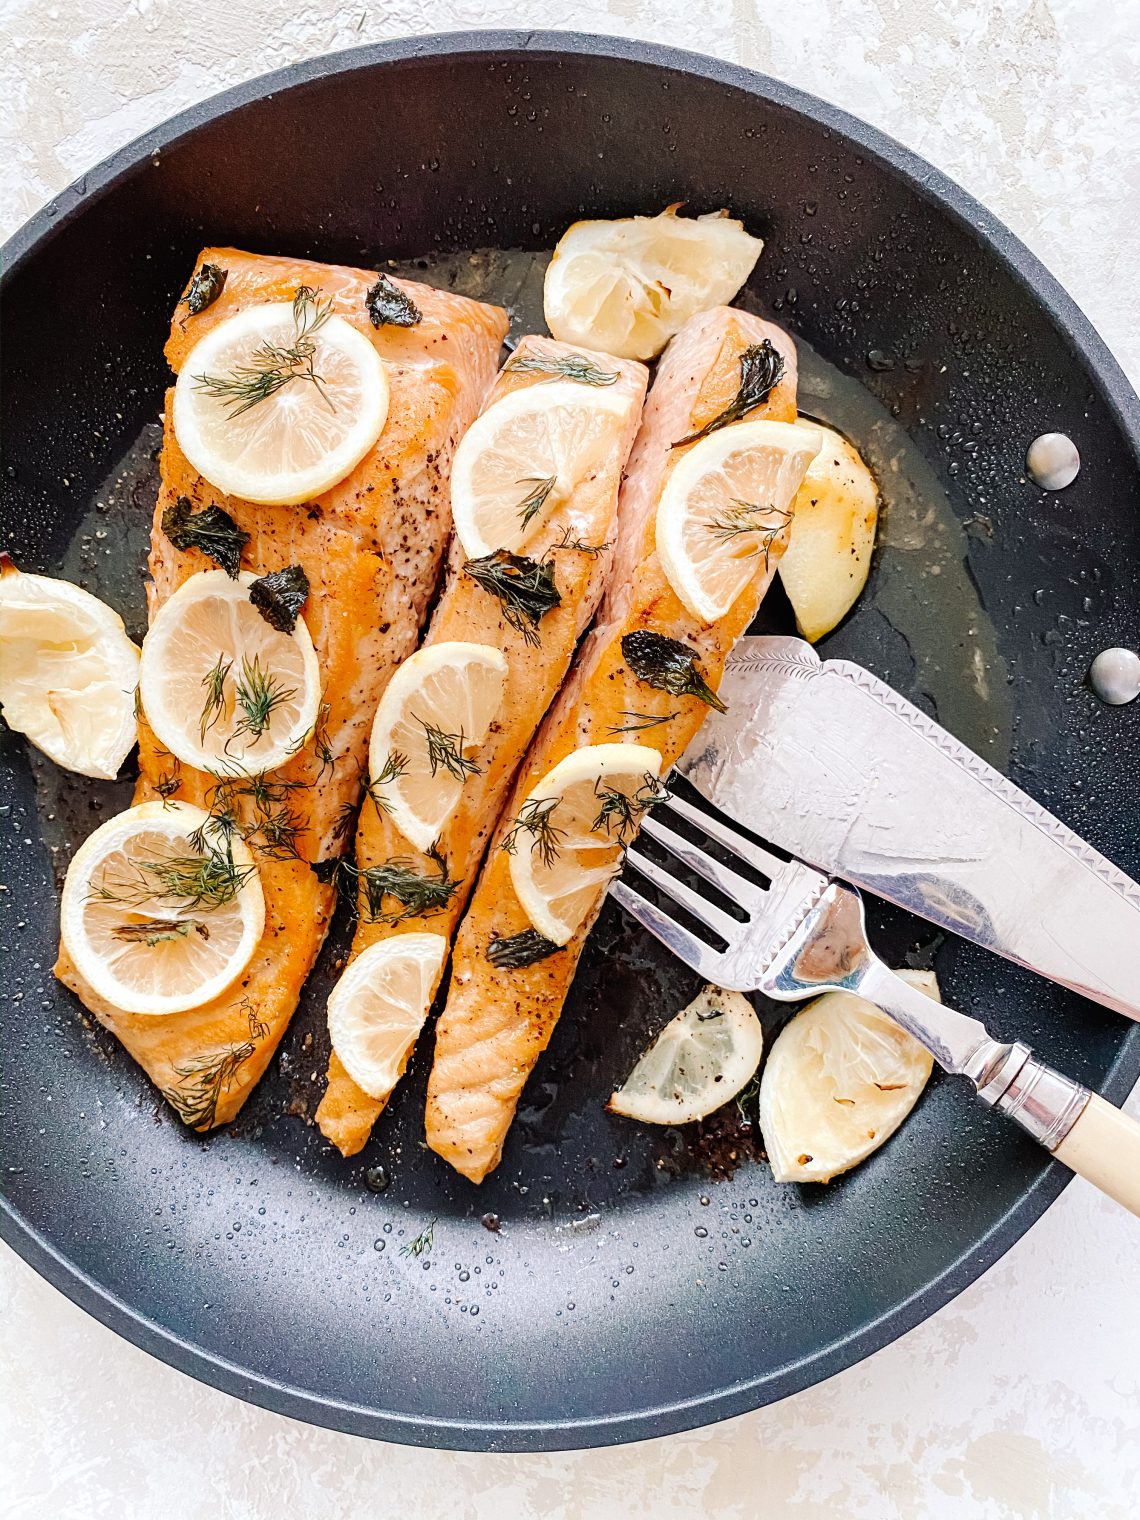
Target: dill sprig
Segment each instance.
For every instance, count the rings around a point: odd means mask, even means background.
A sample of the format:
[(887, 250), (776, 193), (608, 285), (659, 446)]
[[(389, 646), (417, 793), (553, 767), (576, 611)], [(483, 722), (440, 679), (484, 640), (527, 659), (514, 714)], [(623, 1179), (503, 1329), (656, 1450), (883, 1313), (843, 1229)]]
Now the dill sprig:
[(603, 832), (624, 847), (630, 842), (647, 810), (667, 795), (666, 789), (648, 772), (643, 775), (641, 784), (635, 792), (627, 793), (616, 787), (604, 786), (600, 777), (595, 783), (594, 791), (600, 805), (598, 814), (591, 826), (591, 832)]
[(522, 527), (526, 527), (542, 509), (558, 481), (556, 476), (542, 477), (533, 476), (520, 478), (515, 484), (531, 487), (529, 491), (517, 505), (516, 510), (519, 514)]
[(607, 732), (614, 735), (630, 732), (636, 732), (646, 730), (671, 721), (680, 715), (678, 711), (668, 713), (660, 715), (638, 713), (633, 711), (623, 710), (622, 716), (630, 720), (623, 725), (608, 727)]
[(231, 1085), (239, 1069), (257, 1051), (257, 1042), (268, 1037), (270, 1027), (259, 1018), (252, 1004), (244, 999), (241, 1005), (247, 1016), (250, 1036), (247, 1040), (174, 1067), (175, 1075), (181, 1079), (177, 1085), (163, 1090), (163, 1095), (188, 1127), (198, 1130), (209, 1129), (216, 1120), (217, 1107), (223, 1091)]
[(492, 553), (465, 563), (463, 572), (473, 579), (487, 592), (499, 598), (506, 623), (521, 634), (527, 644), (538, 647), (540, 640), (537, 629), (542, 617), (562, 602), (555, 581), (553, 563), (540, 562), (499, 549)]
[[(358, 870), (346, 861), (342, 879), (346, 886), (354, 882), (357, 888), (357, 912), (364, 922), (394, 924), (411, 917), (428, 916), (445, 910), (461, 883), (449, 877), (446, 863), (439, 859), (440, 873), (434, 876), (418, 869), (410, 859), (394, 858), (382, 864)], [(398, 911), (386, 906), (386, 899), (391, 899), (400, 905)]]
[(485, 950), (486, 959), (498, 969), (514, 970), (524, 968), (556, 953), (563, 948), (551, 941), (532, 928), (508, 937), (493, 936)]
[[(767, 568), (772, 547), (785, 530), (792, 517), (792, 511), (769, 506), (765, 507), (734, 498), (732, 504), (707, 524), (707, 531), (721, 542), (728, 543), (742, 536), (754, 536), (757, 540), (755, 546), (744, 551), (748, 557), (762, 554)], [(765, 520), (775, 517), (776, 521)]]
[(400, 1255), (414, 1259), (430, 1252), (433, 1246), (434, 1234), (434, 1226), (437, 1221), (433, 1219), (423, 1231), (412, 1240), (401, 1246)]
[(240, 866), (234, 861), (231, 834), (227, 827), (214, 828), (212, 840), (203, 838), (205, 826), (191, 835), (189, 841), (193, 854), (161, 854), (134, 860), (117, 876), (111, 878), (105, 865), (100, 883), (92, 883), (92, 894), (104, 901), (116, 903), (128, 908), (141, 908), (158, 904), (213, 911), (226, 905), (234, 899), (256, 868), (254, 864)]
[(406, 772), (408, 764), (407, 757), (397, 751), (392, 751), (387, 755), (383, 764), (375, 775), (366, 775), (363, 780), (363, 791), (379, 813), (391, 813), (391, 802), (385, 797), (382, 789), (396, 780)]
[(331, 411), (336, 409), (324, 388), (323, 378), (315, 371), (316, 344), (313, 337), (332, 315), (332, 300), (321, 301), (316, 291), (301, 284), (295, 295), (292, 308), (294, 330), (293, 343), (288, 346), (265, 342), (255, 350), (249, 364), (236, 366), (228, 375), (216, 376), (201, 374), (193, 377), (196, 388), (206, 391), (226, 402), (230, 418), (236, 418), (268, 398), (295, 379), (313, 383)]
[(672, 448), (690, 444), (740, 419), (764, 401), (780, 381), (784, 373), (784, 359), (766, 337), (760, 344), (749, 345), (740, 355), (740, 383), (736, 396), (725, 409), (694, 433), (673, 443)]
[(205, 696), (200, 721), (200, 739), (204, 744), (207, 732), (226, 714), (227, 704), (225, 684), (233, 665), (233, 661), (220, 654), (216, 663), (202, 680)]
[(641, 629), (624, 635), (621, 640), (623, 657), (636, 678), (655, 688), (677, 696), (692, 696), (721, 712), (727, 711), (726, 706), (709, 686), (701, 673), (696, 652), (682, 642), (651, 630)]
[(261, 669), (259, 656), (255, 655), (252, 661), (243, 656), (241, 674), (235, 686), (234, 697), (235, 708), (240, 709), (241, 717), (235, 726), (227, 744), (248, 735), (251, 744), (256, 744), (268, 730), (274, 713), (281, 705), (295, 696), (295, 689), (285, 688), (277, 677)]
[(518, 815), (512, 820), (509, 828), (502, 841), (501, 849), (510, 854), (516, 853), (520, 834), (529, 834), (531, 838), (531, 851), (538, 851), (545, 866), (549, 868), (557, 857), (559, 849), (559, 842), (565, 833), (553, 824), (552, 818), (560, 799), (529, 798), (522, 806)]
[(512, 357), (504, 367), (505, 373), (544, 373), (552, 379), (562, 378), (593, 386), (611, 386), (619, 379), (618, 373), (604, 369), (586, 356), (578, 352), (564, 355), (550, 354), (535, 354)]
[[(307, 787), (309, 783), (303, 780), (272, 777), (265, 772), (251, 773), (236, 768), (230, 772), (211, 772), (215, 781), (208, 794), (209, 811), (217, 823), (228, 830), (240, 832), (246, 842), (252, 842), (265, 857), (279, 860), (299, 858), (298, 837), (307, 831), (307, 824), (291, 803), (292, 794)], [(242, 799), (249, 802), (253, 817), (243, 826), (240, 816)]]
[(328, 734), (328, 723), (331, 713), (331, 705), (326, 701), (322, 701), (319, 706), (316, 720), (312, 732), (314, 751), (320, 763), (318, 776), (322, 776), (326, 769), (331, 769), (334, 765), (335, 760)]
[(455, 733), (448, 733), (415, 714), (415, 720), (423, 728), (427, 742), (428, 758), (431, 774), (433, 778), (440, 769), (446, 769), (453, 778), (462, 783), (468, 776), (480, 773), (480, 766), (462, 753), (465, 739), (462, 729)]
[(611, 548), (611, 543), (607, 541), (592, 544), (571, 536), (571, 530), (568, 526), (563, 529), (562, 539), (548, 549), (547, 554), (553, 554), (564, 551), (581, 553), (590, 556), (596, 556)]

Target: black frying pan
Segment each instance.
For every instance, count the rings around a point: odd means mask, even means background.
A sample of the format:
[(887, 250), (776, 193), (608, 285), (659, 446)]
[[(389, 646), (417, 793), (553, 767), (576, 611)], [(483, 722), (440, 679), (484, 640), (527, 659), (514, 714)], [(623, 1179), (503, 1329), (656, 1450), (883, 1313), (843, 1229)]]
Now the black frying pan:
[[(1115, 363), (1073, 304), (1007, 231), (941, 175), (868, 127), (781, 84), (721, 63), (639, 44), (552, 34), (470, 34), (368, 47), (263, 78), (182, 115), (86, 175), (12, 240), (4, 289), (3, 541), (25, 568), (67, 572), (112, 597), (137, 630), (142, 614), (139, 554), (154, 488), (153, 423), (168, 376), (161, 352), (172, 303), (205, 241), (363, 264), (483, 247), (548, 249), (575, 216), (728, 205), (769, 241), (746, 299), (773, 308), (805, 345), (805, 408), (845, 426), (885, 475), (888, 509), (872, 585), (828, 649), (858, 658), (985, 753), (1131, 874), (1140, 874), (1139, 709), (1105, 710), (1082, 684), (1090, 657), (1103, 646), (1140, 640), (1140, 408)], [(1, 1092), (5, 1238), (50, 1281), (124, 1335), (195, 1376), (282, 1412), (365, 1435), (491, 1450), (580, 1446), (659, 1435), (776, 1400), (857, 1360), (930, 1314), (997, 1258), (1058, 1194), (1069, 1175), (955, 1084), (934, 1081), (905, 1128), (863, 1167), (826, 1188), (777, 1188), (735, 1110), (700, 1134), (643, 1130), (603, 1114), (601, 1103), (646, 1039), (694, 987), (611, 907), (601, 918), (553, 1044), (530, 1082), (502, 1167), (476, 1191), (419, 1144), (429, 1039), (367, 1151), (345, 1163), (306, 1124), (324, 1066), (323, 1006), (338, 930), (276, 1060), (235, 1125), (204, 1140), (185, 1133), (126, 1056), (52, 979), (58, 870), (97, 816), (125, 804), (130, 790), (62, 779), (10, 734), (2, 737), (4, 1017)], [(885, 908), (871, 927), (894, 959), (936, 965), (947, 997), (1118, 1102), (1140, 1072), (1140, 1034), (1123, 1020)], [(1054, 426), (1076, 437), (1085, 466), (1070, 491), (1046, 498), (1022, 477), (1027, 441)], [(962, 663), (972, 637), (984, 638), (991, 678), (983, 696)], [(914, 542), (915, 500), (932, 504), (938, 532)], [(418, 1258), (399, 1252), (434, 1218), (434, 1249)], [(766, 625), (787, 628), (787, 609), (772, 597)], [(761, 1010), (770, 1034), (787, 1011)]]

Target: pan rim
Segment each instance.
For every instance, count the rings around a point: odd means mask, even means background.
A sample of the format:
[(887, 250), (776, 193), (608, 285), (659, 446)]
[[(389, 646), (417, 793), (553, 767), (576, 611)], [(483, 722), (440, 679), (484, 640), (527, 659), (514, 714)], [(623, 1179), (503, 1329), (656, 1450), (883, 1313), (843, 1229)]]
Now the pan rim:
[[(1115, 357), (1062, 285), (1002, 222), (953, 181), (890, 136), (818, 97), (759, 72), (689, 51), (602, 34), (528, 30), (478, 30), (396, 39), (328, 54), (263, 74), (189, 107), (105, 158), (37, 212), (0, 247), (5, 272), (0, 286), (90, 202), (112, 192), (117, 183), (171, 144), (220, 118), (279, 91), (307, 86), (331, 74), (452, 57), (594, 57), (663, 69), (736, 89), (832, 130), (970, 231), (1032, 297), (1079, 355), (1140, 462), (1140, 401)], [(0, 1235), (32, 1269), (102, 1323), (142, 1349), (200, 1381), (276, 1413), (351, 1434), (415, 1445), (495, 1452), (581, 1449), (658, 1437), (745, 1413), (821, 1382), (893, 1341), (947, 1303), (997, 1261), (1047, 1209), (1073, 1176), (1056, 1161), (1045, 1168), (1018, 1201), (935, 1279), (878, 1318), (778, 1372), (664, 1405), (581, 1420), (476, 1422), (460, 1418), (420, 1417), (348, 1403), (254, 1374), (181, 1338), (133, 1308), (68, 1259), (1, 1195)], [(1140, 1074), (1140, 1029), (1129, 1030), (1098, 1091), (1120, 1103)]]

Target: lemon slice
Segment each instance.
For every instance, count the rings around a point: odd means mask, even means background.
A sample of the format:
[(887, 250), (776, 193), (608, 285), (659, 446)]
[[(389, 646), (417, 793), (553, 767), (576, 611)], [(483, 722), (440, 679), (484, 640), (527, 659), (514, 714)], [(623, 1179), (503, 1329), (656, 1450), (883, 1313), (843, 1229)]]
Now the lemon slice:
[(687, 449), (668, 478), (659, 503), (656, 520), (656, 548), (669, 583), (688, 611), (710, 625), (724, 616), (767, 561), (772, 548), (790, 526), (792, 503), (808, 466), (821, 445), (819, 434), (791, 424), (760, 420), (739, 422), (714, 432)]
[(578, 748), (553, 767), (527, 797), (512, 821), (503, 846), (510, 852), (510, 873), (516, 894), (536, 931), (555, 944), (566, 945), (598, 899), (599, 888), (610, 880), (647, 807), (655, 800), (662, 757), (655, 749), (636, 744), (606, 743)]
[(220, 570), (193, 574), (158, 611), (143, 644), (139, 687), (143, 709), (158, 740), (180, 761), (206, 771), (264, 772), (281, 764), (303, 744), (317, 722), (321, 693), (318, 661), (304, 619), (299, 617), (292, 634), (274, 629), (251, 602), (248, 589), (255, 577), (244, 571), (236, 581)]
[(65, 768), (93, 778), (114, 779), (136, 741), (135, 692), (138, 684), (139, 651), (127, 636), (120, 616), (98, 599), (70, 582), (18, 571), (5, 556), (0, 563), (0, 705), (8, 725)]
[(417, 932), (396, 934), (371, 945), (350, 963), (328, 997), (328, 1018), (332, 1046), (347, 1071), (360, 1088), (375, 1100), (385, 1100), (397, 1083), (428, 1012), (448, 951), (448, 940), (442, 935)]
[(821, 438), (821, 450), (809, 465), (795, 499), (791, 540), (779, 564), (779, 574), (793, 608), (801, 634), (815, 643), (840, 622), (855, 602), (869, 574), (878, 516), (878, 492), (875, 480), (855, 448), (840, 433), (801, 419), (794, 426), (815, 431)]
[(188, 804), (156, 801), (134, 807), (106, 822), (83, 843), (70, 864), (62, 893), (61, 930), (63, 944), (86, 983), (116, 1008), (131, 1014), (164, 1015), (197, 1007), (223, 992), (246, 968), (264, 931), (265, 912), (262, 888), (252, 856), (240, 837), (220, 828), (208, 813)]
[(547, 323), (554, 336), (564, 342), (594, 347), (623, 358), (649, 359), (659, 354), (669, 340), (693, 314), (732, 301), (752, 271), (764, 244), (723, 212), (682, 219), (672, 206), (658, 216), (575, 222), (559, 241), (545, 277), (544, 304)]
[(466, 779), (482, 770), (476, 755), (501, 707), (508, 664), (500, 651), (489, 646), (455, 641), (443, 641), (425, 646), (403, 662), (389, 682), (376, 713), (370, 743), (370, 776), (373, 792), (401, 832), (421, 852), (429, 851), (456, 807)]
[[(932, 1071), (932, 1057), (923, 1046), (871, 1002), (849, 993), (833, 991), (811, 1002), (786, 1025), (773, 1044), (761, 1081), (759, 1100), (760, 1127), (777, 1182), (826, 1182), (865, 1159), (892, 1134), (914, 1106)], [(940, 1002), (937, 980), (932, 972), (903, 970), (897, 974)]]
[(333, 487), (355, 467), (379, 438), (387, 417), (390, 394), (384, 365), (372, 344), (346, 320), (332, 314), (316, 293), (301, 291), (294, 302), (251, 306), (213, 327), (186, 356), (175, 387), (172, 424), (179, 444), (192, 466), (219, 491), (258, 503), (287, 504), (304, 502)]
[(474, 559), (501, 549), (517, 553), (535, 535), (555, 508), (569, 497), (577, 485), (599, 468), (612, 451), (615, 433), (614, 419), (629, 413), (630, 397), (565, 380), (537, 384), (513, 391), (491, 405), (468, 429), (456, 451), (452, 468), (451, 491), (454, 526), (467, 556)]
[(704, 1118), (737, 1095), (748, 1083), (758, 1067), (763, 1049), (762, 1028), (753, 1007), (742, 994), (709, 986), (669, 1022), (642, 1055), (624, 1084), (612, 1094), (607, 1106), (610, 1111), (641, 1122), (655, 1124), (681, 1124)]

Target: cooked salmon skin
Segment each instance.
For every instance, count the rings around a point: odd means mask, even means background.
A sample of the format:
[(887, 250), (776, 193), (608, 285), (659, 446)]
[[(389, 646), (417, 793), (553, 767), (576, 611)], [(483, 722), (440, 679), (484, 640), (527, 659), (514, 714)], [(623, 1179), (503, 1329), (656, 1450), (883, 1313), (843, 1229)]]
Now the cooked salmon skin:
[[(529, 560), (551, 564), (560, 600), (529, 633), (506, 620), (502, 601), (464, 571), (466, 557), (457, 537), (452, 540), (446, 580), (425, 644), (455, 640), (492, 646), (506, 656), (507, 678), (499, 716), (476, 757), (480, 770), (466, 779), (458, 804), (429, 858), (412, 847), (386, 813), (366, 795), (356, 835), (359, 919), (351, 955), (388, 936), (416, 930), (452, 935), (459, 920), (515, 770), (566, 673), (577, 642), (597, 609), (613, 550), (619, 487), (641, 414), (648, 374), (642, 364), (584, 352), (544, 337), (523, 337), (511, 362), (500, 372), (486, 403), (489, 408), (509, 392), (551, 380), (550, 372), (514, 367), (520, 362), (584, 357), (615, 378), (604, 394), (625, 399), (622, 410), (599, 412), (610, 435), (603, 460), (550, 515), (526, 549)], [(387, 1101), (363, 1092), (333, 1051), (329, 1060), (327, 1089), (316, 1115), (321, 1130), (346, 1156), (359, 1152)], [(389, 898), (384, 919), (369, 919), (366, 873), (397, 861), (434, 878), (445, 862), (448, 877), (457, 884), (444, 908), (427, 913), (408, 912)], [(583, 384), (583, 398), (589, 398), (592, 388)]]
[(250, 837), (265, 896), (266, 928), (252, 960), (229, 990), (194, 1010), (162, 1017), (130, 1016), (93, 993), (62, 948), (54, 972), (124, 1044), (187, 1124), (202, 1130), (233, 1118), (268, 1063), (290, 1019), (328, 928), (335, 891), (310, 868), (344, 850), (343, 819), (356, 810), (372, 717), (387, 679), (416, 643), (438, 576), (450, 530), (449, 469), (458, 439), (474, 417), (493, 379), (508, 320), (501, 309), (418, 284), (396, 281), (422, 313), (415, 326), (372, 328), (364, 301), (377, 275), (363, 270), (207, 247), (198, 258), (228, 271), (224, 289), (214, 303), (196, 316), (178, 302), (165, 352), (176, 373), (208, 330), (251, 304), (293, 300), (299, 285), (309, 286), (371, 341), (387, 367), (391, 403), (382, 435), (360, 464), (335, 487), (301, 506), (261, 506), (217, 492), (189, 465), (174, 436), (168, 392), (158, 499), (151, 534), (149, 603), (152, 615), (192, 573), (216, 567), (199, 549), (177, 550), (162, 531), (162, 513), (183, 496), (196, 511), (216, 502), (250, 537), (241, 565), (258, 575), (299, 563), (311, 587), (302, 613), (318, 654), (324, 701), (315, 735), (258, 789), (240, 783), (219, 795), (218, 778), (182, 765), (161, 748), (141, 715), (137, 803), (167, 795), (218, 812), (228, 810)]
[[(605, 895), (602, 886), (588, 918), (565, 948), (519, 970), (497, 970), (486, 958), (490, 941), (524, 932), (531, 924), (514, 891), (503, 841), (524, 800), (557, 762), (582, 745), (612, 742), (633, 714), (663, 721), (625, 734), (622, 741), (651, 746), (661, 754), (661, 775), (676, 761), (700, 726), (708, 709), (698, 697), (673, 695), (637, 679), (624, 660), (621, 637), (636, 630), (651, 629), (692, 647), (705, 680), (716, 690), (727, 654), (754, 617), (786, 544), (786, 527), (765, 557), (757, 556), (755, 576), (724, 617), (712, 625), (701, 623), (678, 601), (655, 551), (655, 512), (669, 474), (684, 450), (673, 446), (722, 413), (738, 390), (743, 350), (768, 339), (783, 358), (783, 374), (764, 402), (747, 415), (791, 422), (796, 416), (796, 356), (788, 335), (757, 317), (725, 307), (695, 316), (666, 348), (648, 399), (620, 500), (617, 549), (598, 618), (517, 777), (455, 944), (449, 993), (438, 1023), (426, 1112), (427, 1144), (476, 1183), (497, 1165), (521, 1090), (549, 1038), (561, 1011), (587, 934)], [(788, 509), (813, 452), (808, 434), (803, 456), (783, 468), (779, 482), (780, 506)]]

